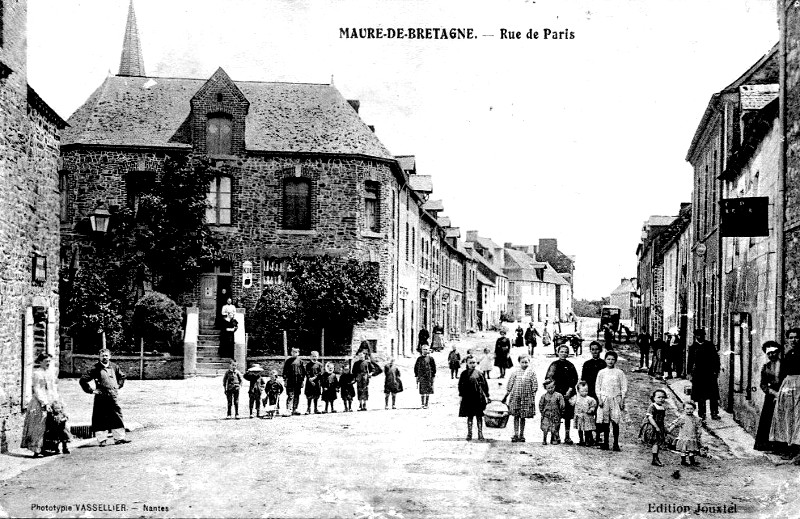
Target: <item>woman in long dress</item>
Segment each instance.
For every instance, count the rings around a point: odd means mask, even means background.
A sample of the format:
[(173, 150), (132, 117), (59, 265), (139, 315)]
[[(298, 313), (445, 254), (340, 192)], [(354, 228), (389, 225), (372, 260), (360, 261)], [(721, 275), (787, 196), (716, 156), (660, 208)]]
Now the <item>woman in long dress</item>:
[(33, 370), (32, 381), (32, 396), (28, 403), (23, 429), (21, 447), (31, 450), (35, 458), (45, 453), (42, 448), (45, 434), (47, 414), (53, 403), (58, 400), (55, 375), (50, 368), (52, 356), (44, 353), (38, 356), (36, 360), (39, 367)]
[(767, 355), (768, 361), (762, 367), (761, 372), (760, 387), (764, 393), (764, 400), (754, 445), (754, 449), (760, 451), (775, 450), (778, 444), (769, 441), (769, 433), (775, 409), (776, 398), (780, 385), (780, 355), (783, 349), (781, 345), (774, 341), (768, 341), (763, 344), (762, 349)]
[(792, 328), (787, 332), (788, 343), (781, 360), (780, 377), (783, 379), (779, 388), (769, 435), (769, 441), (785, 443), (788, 447), (785, 457), (790, 458), (800, 455), (800, 328)]

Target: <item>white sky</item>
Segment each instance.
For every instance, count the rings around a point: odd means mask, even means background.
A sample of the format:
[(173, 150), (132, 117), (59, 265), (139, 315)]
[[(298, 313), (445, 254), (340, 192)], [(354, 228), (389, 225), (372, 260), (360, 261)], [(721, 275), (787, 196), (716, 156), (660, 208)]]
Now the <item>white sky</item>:
[[(234, 80), (288, 81), (334, 83), (346, 98), (361, 100), (361, 116), (394, 155), (416, 154), (418, 173), (434, 177), (434, 199), (444, 199), (445, 213), (462, 232), (474, 229), (498, 243), (530, 244), (554, 236), (563, 252), (576, 256), (575, 294), (579, 299), (607, 296), (623, 277), (635, 276), (636, 250), (643, 221), (651, 214), (677, 214), (680, 203), (691, 200), (692, 172), (684, 157), (710, 96), (734, 81), (779, 39), (774, 0), (330, 0), (134, 0), (146, 71), (151, 76), (207, 78), (221, 65)], [(129, 0), (28, 0), (28, 82), (65, 119), (102, 83), (105, 76), (118, 70)], [(339, 27), (379, 27), (473, 27), (478, 35), (496, 34), (470, 41), (339, 40)], [(499, 40), (500, 29), (574, 30), (574, 40)]]

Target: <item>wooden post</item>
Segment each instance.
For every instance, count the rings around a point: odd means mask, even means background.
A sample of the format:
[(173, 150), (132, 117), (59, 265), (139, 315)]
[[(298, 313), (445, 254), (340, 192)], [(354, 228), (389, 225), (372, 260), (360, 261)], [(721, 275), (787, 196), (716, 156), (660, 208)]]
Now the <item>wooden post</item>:
[(101, 330), (101, 343), (102, 349), (106, 349), (106, 335), (104, 330)]
[(283, 330), (283, 345), (284, 357), (288, 357), (288, 337), (287, 330)]
[(321, 336), (320, 343), (321, 341), (320, 348), (320, 354), (323, 361), (324, 361), (325, 355), (325, 330), (323, 327), (321, 330)]
[(144, 340), (142, 336), (140, 339), (140, 380), (144, 380)]

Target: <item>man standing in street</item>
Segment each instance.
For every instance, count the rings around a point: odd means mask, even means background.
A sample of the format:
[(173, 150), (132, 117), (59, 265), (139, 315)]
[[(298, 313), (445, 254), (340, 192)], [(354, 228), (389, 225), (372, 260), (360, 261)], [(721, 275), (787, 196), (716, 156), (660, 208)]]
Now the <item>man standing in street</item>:
[(608, 351), (613, 351), (614, 347), (613, 342), (613, 338), (614, 334), (612, 329), (610, 325), (606, 324), (604, 330), (603, 334), (604, 338), (604, 348)]
[(285, 382), (287, 393), (287, 401), (286, 408), (293, 415), (297, 415), (301, 414), (297, 410), (302, 389), (302, 385), (305, 377), (305, 369), (304, 364), (299, 357), (299, 348), (291, 348), (291, 356), (285, 361), (283, 369), (283, 377)]
[(430, 335), (427, 329), (423, 325), (418, 333), (418, 343), (417, 350), (420, 354), (422, 346), (430, 344), (428, 343)]
[(687, 371), (692, 382), (692, 398), (698, 405), (698, 414), (701, 419), (706, 419), (706, 400), (710, 400), (711, 418), (715, 420), (720, 419), (719, 412), (719, 401), (718, 378), (720, 370), (720, 363), (718, 353), (713, 343), (705, 341), (705, 333), (703, 329), (696, 329), (694, 333), (694, 343), (690, 346), (688, 354)]
[(524, 339), (526, 345), (528, 349), (528, 353), (532, 356), (534, 352), (537, 345), (537, 339), (540, 335), (538, 331), (534, 327), (533, 322), (531, 321), (528, 328), (525, 332)]
[(650, 363), (649, 357), (650, 345), (650, 335), (646, 332), (642, 332), (638, 334), (636, 339), (636, 343), (639, 349), (640, 355), (640, 369), (646, 367), (647, 367), (649, 371)]
[[(116, 444), (122, 444), (131, 442), (125, 436), (125, 429), (121, 410), (118, 401), (118, 391), (123, 386), (126, 377), (116, 364), (110, 363), (110, 351), (104, 348), (100, 350), (98, 362), (80, 378), (79, 382), (82, 389), (89, 394), (94, 394), (94, 401), (92, 417), (92, 429), (100, 447), (106, 447), (107, 431), (111, 431)], [(94, 389), (89, 385), (90, 381), (94, 381), (95, 385)]]

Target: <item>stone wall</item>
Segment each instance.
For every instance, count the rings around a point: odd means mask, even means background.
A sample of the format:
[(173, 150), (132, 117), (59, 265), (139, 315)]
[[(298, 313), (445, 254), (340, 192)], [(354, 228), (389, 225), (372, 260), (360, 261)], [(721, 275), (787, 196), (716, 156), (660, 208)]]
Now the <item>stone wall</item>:
[[(57, 168), (59, 131), (50, 118), (40, 113), (34, 99), (28, 99), (25, 37), (27, 1), (4, 2), (3, 23), (3, 44), (0, 50), (0, 61), (4, 66), (0, 81), (0, 452), (19, 444), (26, 397), (33, 360), (33, 351), (26, 351), (23, 321), (27, 309), (35, 305), (52, 313), (57, 327), (59, 248), (58, 221), (59, 202)], [(44, 281), (34, 281), (32, 269), (34, 256), (42, 257), (46, 263)], [(43, 339), (42, 348), (57, 354), (57, 344)]]
[[(136, 356), (113, 356), (112, 362), (116, 364), (129, 380), (139, 379), (150, 380), (173, 379), (183, 379), (183, 357), (162, 357), (144, 356), (144, 375), (140, 378), (140, 358)], [(98, 360), (97, 355), (84, 355), (63, 353), (60, 369), (60, 377), (77, 377), (89, 371)]]
[(783, 310), (785, 329), (800, 325), (800, 9), (793, 0), (785, 0), (779, 3), (785, 9), (786, 19), (781, 41), (786, 44), (786, 82), (784, 86), (785, 104), (785, 140), (787, 144), (785, 189), (785, 226), (786, 230), (784, 238), (785, 258), (784, 284), (785, 298)]

